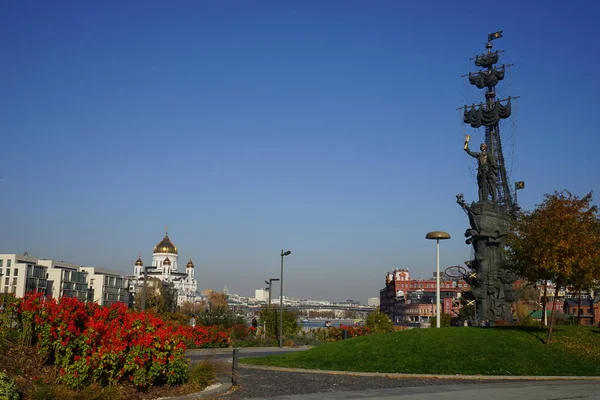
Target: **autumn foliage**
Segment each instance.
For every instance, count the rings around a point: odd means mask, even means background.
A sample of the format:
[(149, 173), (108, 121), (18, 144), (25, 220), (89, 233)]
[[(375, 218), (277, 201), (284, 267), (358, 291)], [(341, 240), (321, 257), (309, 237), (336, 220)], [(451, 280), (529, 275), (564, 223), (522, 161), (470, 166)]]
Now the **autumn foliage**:
[[(578, 288), (590, 288), (600, 274), (600, 223), (597, 205), (592, 205), (592, 196), (590, 192), (581, 199), (567, 191), (545, 196), (544, 200), (533, 212), (521, 212), (515, 220), (512, 231), (507, 238), (508, 249), (513, 269), (522, 277), (532, 282), (550, 280), (556, 285), (555, 298), (560, 288), (575, 284)], [(553, 323), (552, 316), (547, 340), (550, 344)]]

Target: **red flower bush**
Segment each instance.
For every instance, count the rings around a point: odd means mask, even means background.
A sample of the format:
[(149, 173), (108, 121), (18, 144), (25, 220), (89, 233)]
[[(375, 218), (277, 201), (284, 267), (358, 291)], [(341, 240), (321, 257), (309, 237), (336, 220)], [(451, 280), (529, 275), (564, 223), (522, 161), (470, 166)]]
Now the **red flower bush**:
[(201, 326), (197, 325), (194, 327), (188, 327), (186, 335), (189, 341), (191, 341), (194, 347), (199, 348), (224, 348), (229, 346), (230, 338), (229, 332), (218, 326)]
[(349, 338), (368, 335), (371, 333), (370, 329), (367, 327), (355, 325), (356, 326), (346, 326), (342, 325), (341, 324), (340, 329), (348, 331), (348, 338)]
[(88, 305), (76, 299), (64, 298), (59, 301), (50, 300), (35, 294), (27, 296), (19, 303), (24, 335), (29, 334), (31, 340), (36, 342), (39, 347), (59, 369), (59, 380), (73, 388), (80, 388), (91, 383), (109, 385), (124, 381), (130, 381), (141, 388), (165, 383), (173, 385), (185, 382), (188, 377), (188, 361), (184, 355), (186, 347), (183, 339), (194, 337), (186, 327), (173, 327), (150, 313), (129, 311), (124, 303), (117, 303), (109, 307), (101, 307), (94, 304)]

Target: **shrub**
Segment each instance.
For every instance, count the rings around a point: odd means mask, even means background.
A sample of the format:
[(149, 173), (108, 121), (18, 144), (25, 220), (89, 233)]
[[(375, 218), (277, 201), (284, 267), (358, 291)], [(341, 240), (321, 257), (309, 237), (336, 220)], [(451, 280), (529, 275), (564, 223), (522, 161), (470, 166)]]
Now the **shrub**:
[(257, 335), (252, 332), (252, 328), (249, 328), (249, 333), (246, 337), (239, 339), (233, 339), (232, 337), (231, 344), (232, 347), (256, 347), (273, 346), (273, 347), (278, 345), (277, 339), (273, 338), (265, 338), (261, 335)]
[(248, 334), (248, 326), (245, 324), (234, 324), (230, 329), (230, 336), (232, 340), (238, 340), (246, 338)]
[(519, 323), (519, 325), (524, 326), (539, 326), (539, 322), (536, 321), (533, 317), (529, 315), (522, 319)]
[(208, 326), (208, 327), (197, 325), (193, 328), (189, 327), (184, 328), (188, 331), (187, 340), (187, 345), (191, 348), (221, 348), (228, 347), (230, 342), (229, 333), (219, 326)]
[(19, 400), (21, 397), (17, 387), (14, 381), (4, 373), (0, 371), (0, 399), (4, 400)]
[(219, 311), (211, 313), (198, 314), (196, 317), (196, 324), (207, 327), (212, 326), (220, 326), (225, 329), (230, 328), (234, 325), (239, 324), (244, 324), (245, 322), (244, 318), (239, 316), (234, 315), (226, 312), (220, 309)]
[(393, 324), (389, 317), (385, 314), (379, 311), (374, 311), (368, 315), (365, 322), (365, 326), (369, 328), (372, 333), (381, 333), (390, 332), (394, 330)]
[(443, 327), (451, 327), (452, 319), (452, 317), (448, 314), (444, 313), (441, 313), (440, 318), (440, 326)]
[(214, 367), (210, 363), (206, 362), (200, 362), (191, 366), (189, 374), (189, 382), (197, 384), (203, 388), (207, 387), (214, 381), (216, 377), (216, 373)]
[[(279, 335), (279, 330), (280, 310), (275, 308), (265, 308), (259, 311), (259, 326), (266, 327), (266, 332), (267, 336), (278, 337)], [(297, 335), (301, 329), (298, 323), (296, 313), (283, 309), (283, 337), (289, 337)]]
[(185, 348), (184, 340), (190, 333), (183, 327), (176, 328), (166, 324), (159, 318), (149, 313), (129, 311), (124, 303), (117, 303), (109, 307), (100, 307), (95, 304), (87, 305), (76, 299), (64, 298), (59, 301), (45, 299), (39, 295), (27, 295), (19, 305), (23, 321), (30, 323), (33, 339), (58, 369), (58, 381), (74, 389), (81, 388), (96, 383), (102, 386), (111, 385), (124, 381), (129, 381), (141, 388), (167, 383), (173, 385), (185, 382), (188, 376), (188, 361), (184, 355)]

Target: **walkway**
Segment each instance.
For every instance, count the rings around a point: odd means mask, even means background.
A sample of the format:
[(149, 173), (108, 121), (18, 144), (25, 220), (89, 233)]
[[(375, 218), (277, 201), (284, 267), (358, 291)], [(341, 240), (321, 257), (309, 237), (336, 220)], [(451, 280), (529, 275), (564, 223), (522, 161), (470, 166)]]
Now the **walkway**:
[(504, 399), (553, 400), (572, 399), (583, 400), (600, 399), (600, 381), (503, 381), (489, 382), (478, 380), (465, 380), (398, 378), (311, 373), (289, 372), (241, 367), (238, 376), (239, 388), (220, 398), (236, 400), (246, 399), (281, 400), (329, 400), (360, 399), (365, 400), (376, 399), (393, 400), (459, 400)]
[[(483, 379), (483, 377), (413, 376), (387, 376), (383, 374), (356, 374), (333, 372), (307, 371), (281, 368), (273, 368), (239, 364), (238, 373), (236, 379), (239, 386), (213, 398), (237, 400), (245, 399), (284, 400), (317, 399), (332, 400), (352, 399), (415, 400), (474, 400), (489, 399), (576, 400), (600, 399), (600, 377), (566, 380), (549, 380), (543, 377), (498, 377), (494, 380)], [(209, 359), (231, 363), (232, 349), (189, 350), (187, 354), (194, 361)], [(305, 350), (307, 348), (240, 348), (239, 358)], [(227, 366), (222, 377), (223, 382), (230, 381), (230, 370)]]

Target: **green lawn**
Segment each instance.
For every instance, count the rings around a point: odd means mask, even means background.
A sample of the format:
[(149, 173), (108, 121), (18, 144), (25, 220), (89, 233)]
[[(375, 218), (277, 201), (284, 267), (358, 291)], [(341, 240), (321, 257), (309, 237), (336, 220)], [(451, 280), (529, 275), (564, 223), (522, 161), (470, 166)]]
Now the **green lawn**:
[(419, 329), (361, 337), (326, 344), (306, 351), (276, 356), (241, 359), (242, 363), (287, 367), (360, 372), (491, 375), (558, 375), (600, 376), (600, 328), (561, 326), (555, 328), (553, 343), (549, 346), (542, 343), (547, 332), (536, 328), (516, 327)]

